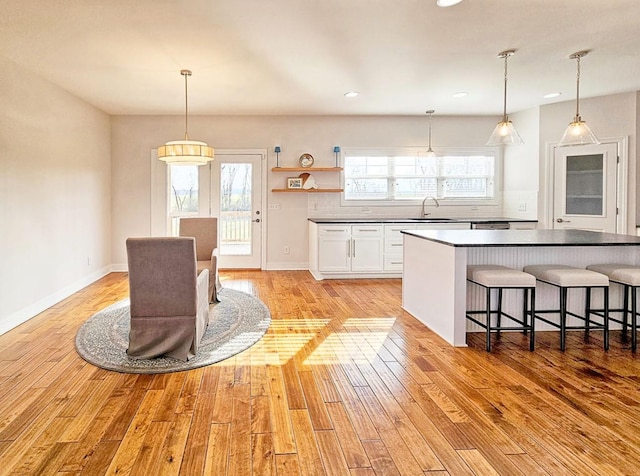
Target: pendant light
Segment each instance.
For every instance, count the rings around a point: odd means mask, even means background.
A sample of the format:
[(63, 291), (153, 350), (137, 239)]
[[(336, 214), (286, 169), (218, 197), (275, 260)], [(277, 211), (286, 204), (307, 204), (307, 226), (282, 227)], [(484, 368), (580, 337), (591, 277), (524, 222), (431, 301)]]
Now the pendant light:
[(498, 54), (498, 57), (504, 58), (504, 90), (503, 113), (502, 120), (497, 124), (486, 145), (489, 146), (493, 146), (519, 144), (523, 144), (523, 141), (515, 129), (512, 123), (509, 119), (506, 112), (507, 92), (507, 87), (508, 57), (514, 55), (516, 50), (505, 50)]
[(569, 58), (571, 59), (575, 59), (577, 63), (576, 114), (574, 118), (565, 131), (563, 136), (558, 145), (559, 146), (568, 146), (588, 144), (599, 144), (600, 142), (587, 125), (585, 121), (582, 120), (579, 111), (579, 97), (580, 75), (580, 62), (581, 58), (588, 54), (588, 49), (571, 54)]
[(158, 159), (164, 161), (169, 164), (192, 165), (204, 165), (214, 159), (214, 149), (206, 144), (205, 142), (189, 140), (188, 133), (188, 96), (187, 83), (188, 77), (192, 75), (192, 71), (184, 69), (179, 72), (184, 76), (185, 82), (185, 136), (184, 140), (171, 141), (162, 146), (158, 147)]
[(433, 158), (437, 156), (436, 155), (431, 146), (431, 142), (432, 122), (432, 114), (436, 111), (432, 110), (427, 110), (426, 113), (429, 117), (428, 141), (428, 149), (425, 155), (425, 157)]

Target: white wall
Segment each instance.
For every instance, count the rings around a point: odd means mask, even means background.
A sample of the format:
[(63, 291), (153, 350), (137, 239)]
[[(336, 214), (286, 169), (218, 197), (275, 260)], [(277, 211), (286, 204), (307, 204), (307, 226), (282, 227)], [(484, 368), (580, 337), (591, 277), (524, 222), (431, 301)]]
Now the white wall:
[(539, 179), (538, 175), (540, 154), (539, 147), (539, 129), (540, 115), (538, 107), (509, 115), (510, 119), (523, 140), (524, 144), (505, 147), (503, 164), (504, 168), (503, 211), (504, 216), (525, 219), (537, 219), (538, 213), (537, 203), (538, 199)]
[(110, 125), (108, 115), (0, 56), (0, 184), (0, 334), (26, 320), (108, 272), (111, 261), (110, 237), (111, 183)]
[[(315, 159), (315, 166), (335, 166), (334, 146), (348, 147), (389, 147), (426, 146), (429, 120), (425, 117), (387, 116), (296, 116), (189, 117), (189, 136), (194, 140), (203, 140), (216, 148), (225, 149), (265, 149), (269, 151), (266, 214), (267, 250), (267, 268), (287, 268), (306, 267), (308, 260), (308, 228), (307, 217), (311, 214), (359, 214), (359, 208), (339, 209), (339, 194), (280, 194), (270, 192), (274, 188), (283, 188), (287, 174), (270, 172), (276, 160), (273, 150), (275, 145), (281, 145), (280, 166), (297, 166), (298, 157), (303, 153), (311, 153)], [(150, 236), (150, 151), (167, 141), (180, 138), (183, 133), (183, 118), (162, 116), (117, 116), (112, 119), (113, 181), (113, 207), (112, 262), (119, 267), (126, 263), (125, 241), (128, 236)], [(475, 147), (484, 145), (497, 121), (498, 117), (474, 117), (434, 116), (432, 126), (432, 143), (437, 153), (439, 147)], [(371, 215), (418, 216), (418, 207), (389, 209), (372, 207)], [(339, 187), (339, 175), (330, 173), (313, 174), (320, 186)], [(280, 210), (268, 210), (268, 204), (280, 204)], [(284, 256), (283, 245), (290, 246), (290, 254)], [(501, 210), (494, 208), (487, 215), (501, 214)], [(464, 211), (455, 210), (458, 214), (469, 213), (468, 209)]]

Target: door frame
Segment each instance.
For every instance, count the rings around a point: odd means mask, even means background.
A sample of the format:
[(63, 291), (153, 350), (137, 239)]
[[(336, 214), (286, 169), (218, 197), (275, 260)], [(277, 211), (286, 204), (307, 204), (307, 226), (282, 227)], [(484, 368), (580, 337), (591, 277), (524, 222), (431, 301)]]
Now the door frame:
[[(616, 144), (618, 153), (618, 160), (616, 176), (616, 204), (618, 211), (616, 218), (616, 233), (628, 234), (627, 226), (628, 222), (627, 216), (628, 204), (628, 137), (622, 138), (603, 139), (600, 143), (609, 143)], [(543, 201), (541, 209), (543, 215), (539, 221), (543, 228), (548, 229), (553, 229), (554, 205), (555, 177), (555, 150), (558, 146), (558, 142), (547, 142), (545, 145), (545, 157), (543, 165), (542, 178), (542, 187), (544, 187), (544, 191), (541, 195)]]
[[(167, 227), (167, 168), (165, 163), (157, 159), (157, 149), (151, 149), (150, 154), (150, 215), (149, 232), (150, 236), (167, 236), (168, 232)], [(223, 155), (261, 155), (261, 174), (262, 190), (260, 198), (261, 217), (263, 228), (260, 240), (260, 269), (266, 269), (266, 252), (267, 234), (268, 228), (265, 209), (267, 202), (267, 180), (268, 174), (267, 165), (267, 149), (226, 149), (216, 148), (214, 152)], [(209, 209), (205, 211), (201, 208), (199, 214), (203, 216), (211, 216), (211, 163), (200, 167), (207, 170), (207, 174), (199, 173), (199, 184), (201, 196), (207, 197)]]
[[(229, 149), (215, 148), (215, 155), (260, 155), (261, 159), (261, 172), (260, 176), (261, 184), (261, 190), (259, 207), (261, 211), (261, 216), (260, 216), (262, 228), (260, 239), (260, 270), (266, 269), (267, 232), (268, 228), (266, 217), (267, 191), (267, 179), (268, 175), (267, 164), (267, 149)], [(212, 202), (214, 192), (211, 188), (212, 174), (212, 169), (213, 163), (208, 165), (209, 175), (205, 185), (201, 180), (200, 187), (206, 187), (206, 191), (203, 190), (208, 198), (210, 207)], [(212, 212), (211, 208), (209, 208), (209, 216)]]

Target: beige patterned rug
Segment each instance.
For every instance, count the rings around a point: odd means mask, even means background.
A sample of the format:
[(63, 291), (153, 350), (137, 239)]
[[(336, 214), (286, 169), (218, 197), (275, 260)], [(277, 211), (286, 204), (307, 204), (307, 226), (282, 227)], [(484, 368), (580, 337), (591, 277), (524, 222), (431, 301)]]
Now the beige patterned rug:
[(130, 359), (126, 353), (130, 326), (129, 299), (121, 301), (98, 312), (82, 325), (76, 336), (76, 350), (81, 357), (92, 364), (105, 369), (126, 373), (149, 374), (183, 371), (212, 364), (228, 358), (250, 347), (262, 337), (270, 325), (271, 316), (267, 307), (256, 297), (240, 291), (223, 288), (219, 295), (220, 302), (210, 306), (210, 323), (201, 342), (197, 355), (187, 362), (167, 357), (146, 360)]

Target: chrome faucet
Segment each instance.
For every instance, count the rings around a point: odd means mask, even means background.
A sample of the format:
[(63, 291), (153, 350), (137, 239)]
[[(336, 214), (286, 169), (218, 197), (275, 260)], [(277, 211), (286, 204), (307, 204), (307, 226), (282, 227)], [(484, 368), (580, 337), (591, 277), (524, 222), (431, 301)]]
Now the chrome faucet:
[(436, 207), (438, 207), (440, 206), (438, 201), (435, 197), (431, 196), (427, 196), (423, 199), (422, 204), (422, 211), (421, 218), (423, 218), (430, 214), (429, 213), (425, 213), (425, 208), (426, 202), (428, 199), (432, 199), (434, 202)]

